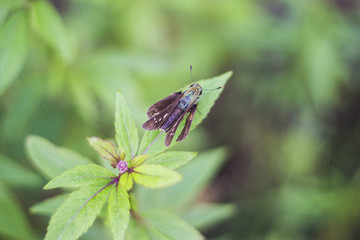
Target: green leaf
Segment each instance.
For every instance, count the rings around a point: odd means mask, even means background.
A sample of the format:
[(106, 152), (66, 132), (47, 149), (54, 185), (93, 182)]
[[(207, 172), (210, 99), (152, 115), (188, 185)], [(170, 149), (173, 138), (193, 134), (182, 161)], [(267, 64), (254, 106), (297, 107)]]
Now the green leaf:
[[(214, 104), (224, 89), (225, 85), (232, 75), (232, 71), (229, 71), (213, 78), (208, 79), (199, 81), (197, 82), (205, 89), (213, 89), (222, 86), (222, 88), (218, 90), (204, 92), (201, 96), (198, 104), (197, 111), (194, 117), (190, 130), (194, 129), (194, 128), (204, 120)], [(140, 147), (139, 153), (153, 155), (163, 151), (168, 148), (164, 145), (165, 135), (160, 131), (156, 130), (154, 131), (150, 131), (151, 133), (146, 132), (141, 142)], [(178, 129), (174, 137), (175, 140), (180, 134), (185, 124), (185, 118), (179, 125)], [(183, 91), (189, 88), (189, 84), (182, 89)], [(172, 141), (170, 147), (177, 143), (176, 141)], [(160, 144), (160, 142), (164, 144)]]
[(160, 165), (145, 164), (135, 168), (135, 172), (133, 174), (134, 181), (146, 187), (153, 188), (159, 188), (171, 185), (181, 180), (182, 179), (181, 175), (174, 171), (164, 167)]
[(89, 76), (83, 72), (77, 69), (73, 69), (65, 77), (69, 79), (67, 83), (72, 96), (72, 101), (77, 111), (84, 121), (89, 124), (94, 124), (100, 115), (98, 110), (97, 105), (96, 99), (93, 93), (93, 88), (92, 83), (89, 79)]
[(31, 4), (31, 8), (30, 12), (31, 16), (31, 23), (34, 30), (38, 35), (44, 41), (51, 47), (58, 51), (61, 56), (65, 61), (69, 63), (73, 61), (74, 56), (74, 52), (70, 41), (68, 33), (65, 27), (59, 14), (51, 4), (47, 1), (41, 0), (37, 0)]
[(0, 154), (0, 181), (2, 181), (8, 185), (8, 186), (23, 187), (32, 188), (40, 185), (42, 181), (40, 177), (39, 176), (23, 166), (19, 164), (15, 161), (5, 156)]
[(29, 27), (26, 18), (26, 13), (23, 11), (19, 11), (11, 16), (2, 26), (0, 29), (0, 78), (0, 95), (6, 90), (9, 85), (13, 82), (20, 72), (26, 59), (27, 52), (28, 46), (28, 33)]
[[(146, 223), (147, 228), (150, 234), (150, 235), (161, 236), (165, 237), (162, 239), (181, 240), (188, 239), (195, 240), (199, 239), (200, 240), (205, 239), (196, 229), (186, 222), (180, 218), (172, 214), (158, 210), (149, 212), (144, 213), (144, 220)], [(157, 236), (155, 239), (159, 239)]]
[(6, 112), (3, 116), (2, 128), (1, 131), (3, 139), (7, 139), (7, 142), (11, 142), (22, 141), (24, 137), (30, 126), (32, 126), (31, 120), (34, 116), (39, 107), (41, 101), (44, 93), (43, 89), (44, 85), (37, 76), (30, 76), (26, 76), (20, 77), (21, 85), (19, 88), (16, 88), (16, 93), (11, 98), (7, 100), (8, 104)]
[(128, 108), (124, 97), (120, 91), (118, 91), (116, 99), (116, 113), (115, 118), (116, 140), (120, 151), (124, 151), (126, 155), (126, 159), (129, 160), (136, 155), (137, 150), (139, 142), (138, 131), (136, 127), (134, 119), (131, 116), (129, 108)]
[(122, 188), (118, 188), (113, 190), (112, 191), (109, 198), (108, 213), (110, 223), (114, 239), (120, 240), (124, 239), (125, 233), (126, 230), (129, 222), (130, 214), (130, 207), (129, 196), (126, 190), (120, 189)]
[(13, 0), (0, 0), (0, 26), (1, 26), (7, 15), (12, 5)]
[(234, 214), (236, 210), (235, 206), (232, 204), (201, 204), (190, 208), (185, 214), (182, 214), (182, 218), (193, 226), (197, 228), (204, 229), (208, 229), (214, 225), (228, 218)]
[[(201, 95), (200, 100), (198, 104), (197, 113), (195, 114), (191, 129), (193, 129), (204, 120), (210, 111), (215, 102), (219, 97), (225, 87), (225, 85), (232, 75), (232, 70), (227, 72), (213, 78), (199, 81), (197, 83), (205, 89), (213, 89), (222, 86), (222, 88), (218, 90), (210, 91), (206, 91)], [(179, 127), (179, 129), (183, 129), (180, 126)]]
[(43, 174), (49, 178), (53, 178), (59, 175), (64, 171), (72, 168), (78, 165), (83, 165), (87, 164), (92, 163), (90, 160), (82, 156), (77, 153), (67, 149), (57, 147), (45, 139), (37, 136), (29, 136), (26, 140), (26, 148), (32, 162)]
[(120, 178), (119, 185), (123, 188), (128, 191), (132, 189), (133, 185), (133, 175), (127, 172), (123, 174), (122, 174)]
[(81, 189), (71, 194), (67, 200), (58, 208), (52, 217), (49, 224), (47, 233), (44, 240), (48, 240), (57, 239), (55, 240), (63, 239), (70, 240), (79, 238), (84, 233), (85, 233), (95, 220), (96, 216), (99, 214), (111, 188), (110, 186), (103, 186), (98, 185), (96, 186), (90, 186)]
[(139, 155), (135, 157), (131, 160), (129, 167), (134, 167), (138, 166), (142, 164), (147, 160), (148, 156), (149, 155)]
[(151, 131), (145, 131), (145, 133), (140, 144), (139, 150), (139, 154), (143, 154), (154, 155), (165, 150), (166, 148), (165, 144), (164, 143), (166, 134), (165, 136), (162, 131), (158, 130), (155, 130)]
[(55, 213), (56, 209), (68, 198), (69, 194), (62, 194), (45, 200), (34, 205), (30, 208), (30, 211), (35, 214), (45, 215), (46, 216), (50, 216)]
[(5, 239), (13, 239), (20, 240), (27, 239), (31, 240), (35, 239), (35, 238), (30, 225), (21, 207), (16, 200), (12, 195), (7, 188), (0, 183), (0, 213), (1, 211), (0, 218), (0, 235), (8, 237)]
[(110, 161), (111, 163), (116, 165), (117, 161), (117, 159), (118, 161), (120, 156), (115, 147), (110, 141), (107, 141), (97, 137), (90, 137), (92, 138), (87, 138), (88, 141), (91, 146), (105, 159)]
[(210, 181), (213, 178), (224, 162), (226, 158), (226, 152), (224, 148), (217, 148), (199, 153), (198, 157), (193, 160), (188, 164), (182, 167), (179, 171), (183, 176), (183, 181), (173, 186), (159, 190), (155, 192), (144, 188), (137, 188), (137, 195), (139, 199), (139, 208), (143, 211), (150, 209), (158, 208), (170, 210), (178, 209), (186, 204), (188, 204), (196, 199), (201, 191)]
[(115, 177), (116, 175), (107, 169), (101, 166), (91, 164), (91, 165), (78, 166), (72, 169), (68, 170), (64, 172), (59, 176), (51, 180), (48, 184), (44, 186), (44, 189), (49, 189), (61, 187), (81, 187), (94, 184), (106, 184), (112, 181), (112, 177)]
[(175, 169), (187, 163), (192, 159), (197, 156), (197, 152), (173, 151), (175, 152), (170, 152), (162, 153), (153, 157), (149, 158), (146, 162), (147, 164), (154, 163), (159, 164), (163, 166), (171, 169)]

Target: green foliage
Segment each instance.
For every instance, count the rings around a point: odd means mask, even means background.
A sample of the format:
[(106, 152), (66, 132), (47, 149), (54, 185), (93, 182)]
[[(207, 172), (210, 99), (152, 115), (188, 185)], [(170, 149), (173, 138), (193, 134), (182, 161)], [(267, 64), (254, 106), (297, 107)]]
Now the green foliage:
[(139, 209), (144, 212), (154, 209), (159, 209), (177, 212), (183, 212), (190, 207), (198, 196), (199, 192), (207, 185), (209, 184), (212, 178), (217, 172), (223, 164), (226, 158), (226, 152), (224, 148), (219, 148), (202, 152), (201, 152), (198, 157), (184, 166), (178, 171), (183, 175), (183, 180), (179, 183), (172, 186), (155, 192), (148, 189), (142, 188), (135, 189), (139, 200)]
[(94, 184), (102, 184), (106, 185), (111, 177), (115, 177), (115, 174), (103, 167), (95, 165), (85, 165), (83, 166), (78, 166), (72, 169), (68, 170), (64, 172), (60, 175), (51, 180), (49, 183), (44, 186), (44, 189), (50, 189), (62, 187), (83, 187)]
[(49, 178), (52, 178), (59, 175), (64, 171), (72, 168), (78, 165), (88, 164), (92, 162), (90, 160), (72, 151), (64, 148), (59, 148), (54, 145), (45, 139), (37, 136), (31, 136), (27, 138), (26, 145), (27, 150), (31, 160), (35, 167), (37, 167), (43, 174)]
[(119, 149), (121, 149), (125, 152), (127, 161), (131, 159), (136, 155), (138, 147), (139, 142), (138, 131), (136, 127), (134, 119), (131, 116), (129, 108), (127, 106), (124, 96), (118, 91), (116, 98), (116, 108), (115, 121), (116, 139)]
[(25, 76), (19, 78), (23, 81), (22, 88), (18, 90), (17, 94), (11, 99), (12, 107), (8, 107), (5, 115), (3, 119), (3, 123), (1, 129), (2, 137), (9, 142), (14, 142), (19, 141), (24, 133), (28, 131), (28, 127), (30, 119), (35, 115), (36, 111), (41, 103), (41, 100), (43, 96), (43, 93), (39, 92), (39, 87), (42, 85), (38, 82), (34, 82), (35, 78), (29, 78)]
[[(45, 239), (49, 240), (52, 239), (77, 239), (92, 225), (96, 217), (100, 212), (111, 188), (109, 185), (106, 189), (101, 189), (102, 184), (100, 185), (93, 184), (92, 186), (85, 187), (70, 194), (63, 204), (56, 210), (50, 221)], [(102, 191), (99, 191), (100, 188)]]
[(40, 185), (41, 181), (40, 177), (30, 170), (26, 168), (20, 164), (9, 158), (5, 156), (0, 154), (0, 181), (6, 183), (11, 186), (15, 187), (32, 188), (37, 187)]
[(31, 23), (34, 30), (43, 41), (51, 47), (55, 49), (66, 62), (72, 62), (74, 57), (74, 52), (72, 48), (69, 36), (59, 14), (49, 2), (45, 0), (36, 0), (31, 6)]
[(173, 152), (168, 152), (162, 153), (152, 157), (147, 160), (147, 163), (156, 163), (168, 168), (172, 169), (176, 169), (184, 165), (197, 156), (197, 153), (195, 152), (175, 151)]
[(0, 27), (1, 25), (5, 19), (8, 13), (11, 8), (12, 4), (13, 1), (11, 0), (4, 0), (0, 1)]
[[(148, 159), (148, 155), (141, 155), (135, 156), (139, 142), (135, 123), (122, 95), (119, 91), (117, 97), (116, 124), (115, 122), (116, 137), (120, 151), (118, 151), (112, 143), (96, 137), (88, 138), (89, 144), (105, 159), (110, 160), (111, 166), (119, 170), (118, 175), (103, 167), (95, 165), (82, 165), (83, 157), (65, 149), (59, 149), (42, 138), (33, 136), (29, 137), (27, 143), (27, 149), (33, 161), (44, 173), (49, 175), (54, 174), (50, 168), (58, 166), (59, 162), (62, 163), (62, 169), (58, 169), (61, 174), (45, 185), (44, 189), (63, 188), (80, 188), (80, 190), (71, 193), (57, 209), (51, 218), (45, 239), (76, 239), (86, 232), (95, 220), (107, 198), (109, 199), (108, 210), (108, 216), (114, 239), (124, 239), (130, 216), (130, 205), (128, 192), (133, 186), (133, 181), (148, 188), (162, 188), (177, 183), (182, 179), (181, 175), (173, 170), (187, 163), (195, 157), (197, 153), (180, 151), (161, 153)], [(166, 236), (171, 239), (202, 239), (202, 235), (190, 225), (174, 215), (155, 211), (154, 213), (148, 212), (140, 217), (147, 222), (147, 227), (150, 237), (164, 238)], [(62, 201), (62, 197), (40, 203), (32, 207), (33, 212), (47, 214)], [(66, 171), (62, 171), (69, 166), (69, 162), (61, 162), (57, 160), (66, 157), (76, 159), (72, 164), (80, 165)], [(52, 158), (51, 162), (44, 167), (43, 163), (46, 158)], [(129, 160), (125, 163), (123, 154), (119, 154), (123, 149)], [(213, 104), (219, 95), (213, 95)], [(209, 105), (207, 112), (211, 109)]]
[(91, 146), (105, 159), (111, 162), (112, 165), (116, 165), (117, 161), (116, 160), (120, 158), (120, 156), (115, 147), (111, 142), (104, 140), (101, 139), (96, 137), (91, 137), (93, 138), (88, 138), (88, 141)]
[(125, 233), (126, 230), (128, 225), (130, 214), (129, 212), (130, 208), (129, 196), (126, 190), (124, 190), (120, 188), (119, 188), (115, 190), (117, 191), (112, 191), (109, 197), (109, 201), (108, 210), (110, 224), (114, 239), (124, 239)]
[(16, 239), (20, 240), (25, 239), (30, 239), (28, 240), (36, 239), (31, 227), (24, 213), (23, 213), (19, 204), (6, 187), (0, 182), (0, 213), (1, 211), (0, 220), (0, 235), (8, 237), (12, 239)]
[[(357, 205), (360, 170), (358, 162), (360, 129), (358, 109), (360, 87), (358, 76), (360, 34), (358, 21), (359, 3), (354, 0), (318, 1), (233, 1), (157, 1), (71, 0), (67, 1), (33, 0), (0, 0), (0, 146), (1, 160), (0, 181), (37, 237), (42, 239), (46, 228), (44, 218), (27, 214), (28, 207), (49, 197), (49, 205), (37, 206), (38, 213), (50, 216), (63, 201), (52, 197), (60, 192), (70, 193), (68, 189), (45, 191), (38, 185), (41, 178), (35, 176), (33, 168), (49, 180), (76, 166), (93, 163), (95, 152), (86, 142), (86, 136), (112, 136), (114, 110), (116, 106), (116, 93), (120, 88), (142, 137), (136, 157), (144, 153), (148, 158), (132, 158), (128, 155), (129, 165), (158, 164), (169, 168), (177, 162), (151, 163), (152, 159), (163, 155), (165, 134), (158, 131), (144, 131), (139, 127), (146, 119), (146, 110), (152, 104), (190, 82), (188, 67), (192, 63), (194, 79), (209, 78), (230, 69), (235, 69), (232, 79), (226, 86), (213, 111), (201, 125), (179, 144), (174, 143), (170, 152), (199, 151), (199, 156), (177, 169), (184, 179), (180, 182), (164, 189), (146, 189), (133, 182), (133, 173), (125, 172), (119, 182), (120, 188), (136, 192), (130, 196), (132, 214), (125, 235), (127, 239), (150, 239), (146, 225), (141, 225), (143, 212), (157, 208), (182, 218), (198, 228), (209, 239), (303, 239), (314, 238), (351, 239), (357, 236), (360, 213)], [(110, 222), (105, 211), (81, 239), (111, 239)], [(202, 158), (205, 149), (226, 144), (229, 151), (224, 159)], [(24, 141), (31, 133), (65, 148), (53, 151), (54, 144), (30, 144)], [(0, 238), (17, 239), (27, 239), (15, 225), (8, 226), (6, 221), (3, 228), (12, 229), (12, 235), (2, 234)], [(216, 226), (232, 208), (216, 204), (225, 201), (237, 205), (230, 220)], [(198, 107), (209, 102), (208, 96), (223, 91), (203, 91)], [(203, 181), (202, 170), (215, 161), (214, 170), (203, 172), (207, 179)], [(118, 175), (118, 170), (111, 167), (108, 161), (100, 161), (114, 173)], [(59, 154), (65, 149), (72, 149), (80, 154)], [(200, 81), (203, 88), (217, 88), (220, 82), (210, 86)], [(203, 111), (197, 111), (195, 121), (203, 115)], [(115, 149), (123, 151), (114, 140)], [(164, 237), (163, 231), (155, 236)], [(5, 222), (7, 216), (0, 214)], [(214, 215), (218, 220), (210, 221)]]
[(0, 25), (0, 43), (0, 95), (4, 92), (15, 79), (21, 70), (25, 61), (27, 53), (28, 43), (28, 34), (29, 28), (28, 23), (26, 19), (26, 13), (22, 11), (11, 16), (2, 26)]
[(157, 210), (155, 210), (144, 214), (144, 218), (145, 222), (148, 227), (151, 238), (158, 239), (164, 239), (181, 240), (186, 239), (199, 240), (204, 239), (202, 235), (190, 225), (186, 222), (180, 218), (172, 214), (167, 213)]
[(237, 208), (232, 204), (213, 204), (203, 203), (189, 208), (182, 216), (182, 218), (193, 226), (201, 230), (210, 228), (217, 223), (227, 219), (233, 215)]
[(56, 210), (61, 204), (63, 202), (68, 198), (68, 194), (60, 194), (62, 195), (58, 195), (52, 198), (47, 199), (34, 205), (30, 208), (30, 210), (32, 213), (39, 214), (43, 215), (50, 216), (54, 214)]
[(182, 178), (178, 173), (162, 166), (158, 165), (149, 164), (145, 164), (135, 168), (136, 172), (133, 174), (134, 180), (137, 183), (150, 188), (159, 188), (171, 185), (181, 180)]

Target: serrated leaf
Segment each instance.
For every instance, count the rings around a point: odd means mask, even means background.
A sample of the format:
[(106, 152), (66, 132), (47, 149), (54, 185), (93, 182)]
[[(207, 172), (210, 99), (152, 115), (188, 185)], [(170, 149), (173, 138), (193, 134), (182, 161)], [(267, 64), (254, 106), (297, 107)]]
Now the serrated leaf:
[[(160, 236), (158, 235), (166, 237), (162, 239), (181, 240), (187, 239), (196, 240), (200, 240), (205, 239), (196, 229), (186, 222), (180, 218), (172, 214), (158, 210), (154, 211), (144, 213), (144, 220), (146, 223), (147, 229), (151, 235), (155, 233), (156, 236)], [(158, 239), (160, 238), (155, 238)]]
[(87, 164), (92, 163), (90, 160), (82, 156), (77, 153), (65, 148), (60, 148), (54, 145), (47, 140), (41, 137), (37, 136), (29, 136), (26, 140), (26, 149), (31, 161), (43, 174), (49, 178), (53, 178), (59, 175), (64, 171), (72, 168), (78, 165), (83, 165)]
[(226, 158), (226, 151), (223, 147), (210, 150), (199, 153), (198, 157), (193, 160), (188, 164), (182, 167), (178, 172), (183, 175), (184, 179), (178, 184), (159, 190), (155, 192), (149, 189), (141, 188), (137, 188), (137, 195), (139, 199), (139, 206), (142, 211), (155, 208), (167, 209), (172, 210), (189, 203), (195, 199), (201, 191), (209, 182), (212, 179), (224, 162)]
[(104, 185), (112, 181), (112, 177), (115, 177), (116, 175), (107, 169), (103, 167), (96, 165), (91, 164), (91, 165), (78, 166), (72, 169), (68, 170), (64, 172), (59, 176), (52, 179), (49, 183), (44, 186), (44, 189), (49, 189), (61, 187), (79, 187), (96, 184), (102, 184)]
[(50, 216), (55, 213), (56, 209), (68, 198), (69, 194), (62, 194), (45, 200), (34, 205), (30, 208), (30, 211), (35, 214), (45, 215), (46, 216)]
[(38, 175), (23, 166), (19, 164), (15, 161), (5, 156), (0, 154), (0, 181), (2, 181), (8, 185), (8, 186), (21, 187), (26, 187), (31, 188), (40, 185), (42, 180), (41, 179)]
[(20, 240), (27, 239), (31, 240), (35, 239), (33, 232), (24, 212), (23, 212), (21, 207), (16, 200), (12, 195), (8, 189), (0, 183), (0, 213), (1, 211), (0, 218), (0, 235), (8, 237), (5, 239), (13, 239)]
[(197, 152), (173, 151), (175, 152), (168, 152), (159, 154), (150, 158), (145, 162), (148, 164), (152, 163), (154, 164), (158, 164), (171, 169), (175, 169), (186, 164), (187, 163), (192, 159), (197, 156)]
[[(198, 81), (199, 84), (205, 89), (214, 89), (218, 87), (222, 86), (222, 88), (218, 90), (210, 91), (206, 91), (201, 95), (200, 100), (198, 104), (197, 111), (194, 117), (191, 127), (190, 131), (192, 130), (204, 120), (208, 114), (225, 87), (225, 85), (232, 75), (232, 71), (229, 71), (220, 75), (209, 79)], [(163, 151), (168, 148), (164, 144), (160, 144), (159, 142), (164, 143), (165, 135), (160, 131), (156, 130), (154, 131), (150, 131), (151, 133), (146, 132), (142, 140), (140, 148), (139, 153), (153, 155), (159, 153)], [(181, 132), (185, 124), (185, 118), (179, 125), (178, 129), (173, 139), (177, 139)], [(172, 141), (170, 147), (177, 143), (176, 141)], [(187, 85), (181, 90), (187, 90), (189, 86)]]
[(0, 82), (0, 96), (15, 79), (21, 70), (25, 61), (27, 53), (28, 45), (28, 31), (29, 27), (26, 18), (26, 13), (23, 11), (19, 11), (11, 16), (2, 26), (0, 29)]
[(49, 224), (47, 233), (44, 240), (50, 240), (54, 239), (58, 240), (62, 239), (66, 240), (77, 239), (84, 233), (85, 233), (95, 220), (96, 216), (99, 214), (111, 188), (111, 186), (107, 186), (104, 190), (101, 185), (89, 186), (72, 193), (69, 197), (56, 211), (52, 217)]
[(90, 137), (92, 138), (87, 138), (88, 141), (91, 146), (105, 159), (110, 161), (111, 163), (116, 165), (117, 161), (118, 159), (119, 161), (119, 154), (114, 145), (109, 141), (107, 141), (97, 137)]
[(208, 229), (219, 222), (224, 220), (228, 218), (234, 214), (236, 210), (235, 206), (232, 204), (200, 204), (192, 207), (183, 214), (182, 213), (182, 218), (193, 226), (199, 229)]
[(126, 230), (129, 222), (130, 212), (130, 207), (129, 196), (126, 190), (120, 189), (122, 188), (116, 188), (118, 189), (113, 189), (111, 193), (109, 198), (108, 213), (110, 224), (112, 231), (114, 239), (119, 240), (120, 240), (124, 239)]
[(130, 113), (130, 111), (127, 105), (124, 97), (119, 90), (116, 97), (116, 111), (115, 118), (116, 140), (120, 151), (124, 151), (126, 155), (126, 159), (129, 161), (132, 157), (134, 157), (137, 152), (139, 142), (138, 131), (136, 127), (135, 122)]
[(128, 191), (132, 189), (133, 185), (133, 178), (132, 174), (131, 174), (127, 172), (123, 174), (122, 174), (120, 178), (119, 185), (124, 189)]
[(181, 175), (174, 171), (170, 169), (164, 167), (160, 165), (150, 164), (145, 164), (138, 167), (136, 167), (134, 172), (133, 173), (133, 177), (135, 182), (149, 188), (159, 188), (171, 185), (181, 180), (182, 179)]
[(33, 28), (38, 35), (40, 37), (51, 47), (58, 51), (64, 60), (69, 63), (73, 61), (74, 56), (74, 52), (72, 48), (68, 33), (65, 27), (59, 14), (51, 4), (47, 1), (39, 0), (32, 3), (30, 11), (31, 17), (31, 23)]

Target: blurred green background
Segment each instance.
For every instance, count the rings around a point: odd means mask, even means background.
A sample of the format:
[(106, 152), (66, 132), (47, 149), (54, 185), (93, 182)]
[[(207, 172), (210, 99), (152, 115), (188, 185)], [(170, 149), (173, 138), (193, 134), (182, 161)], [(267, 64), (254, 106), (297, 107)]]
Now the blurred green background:
[[(229, 147), (228, 160), (214, 181), (202, 194), (202, 200), (236, 204), (236, 211), (231, 218), (203, 233), (211, 239), (360, 239), (360, 165), (360, 85), (358, 78), (360, 59), (360, 3), (356, 0), (301, 0), (297, 1), (275, 0), (170, 1), (80, 0), (41, 1), (37, 0), (0, 0), (0, 153), (33, 170), (24, 148), (24, 139), (32, 133), (46, 138), (57, 145), (69, 148), (94, 159), (94, 153), (86, 142), (86, 137), (93, 136), (108, 138), (114, 135), (113, 128), (116, 90), (122, 89), (139, 128), (146, 119), (146, 110), (151, 104), (190, 82), (188, 65), (193, 64), (194, 80), (208, 78), (230, 70), (235, 72), (205, 122), (189, 135), (185, 141), (177, 145), (175, 149), (199, 151), (219, 146)], [(24, 210), (48, 196), (40, 184), (35, 187), (13, 189), (14, 194)], [(28, 215), (36, 232), (44, 232), (48, 219)]]

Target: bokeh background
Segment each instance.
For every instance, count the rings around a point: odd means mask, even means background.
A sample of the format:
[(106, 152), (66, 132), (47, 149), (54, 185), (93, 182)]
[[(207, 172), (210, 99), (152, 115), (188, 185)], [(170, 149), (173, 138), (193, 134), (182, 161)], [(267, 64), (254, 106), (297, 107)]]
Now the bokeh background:
[[(201, 195), (202, 200), (236, 204), (236, 209), (232, 216), (202, 233), (211, 239), (360, 239), (360, 172), (359, 168), (360, 144), (360, 84), (358, 79), (360, 59), (360, 3), (356, 0), (303, 0), (299, 1), (273, 0), (172, 1), (80, 0), (54, 0), (44, 7), (49, 14), (41, 14), (41, 10), (32, 6), (40, 0), (0, 0), (0, 66), (0, 153), (33, 170), (24, 147), (24, 141), (29, 134), (35, 134), (48, 139), (57, 145), (67, 147), (93, 159), (94, 153), (86, 143), (86, 137), (93, 136), (108, 138), (114, 135), (113, 127), (116, 91), (120, 88), (127, 100), (139, 128), (146, 119), (146, 110), (151, 104), (190, 82), (189, 65), (193, 65), (194, 79), (206, 79), (230, 70), (234, 73), (208, 117), (184, 142), (177, 145), (176, 149), (198, 151), (224, 146), (228, 148), (228, 159), (211, 184)], [(36, 188), (15, 188), (12, 192), (27, 214), (35, 231), (40, 234), (45, 231), (48, 220), (28, 214), (26, 209), (49, 195), (40, 186)], [(5, 53), (15, 57), (12, 64), (6, 65)], [(7, 45), (7, 35), (13, 36), (12, 47)], [(23, 20), (17, 20), (9, 23), (15, 16)]]

